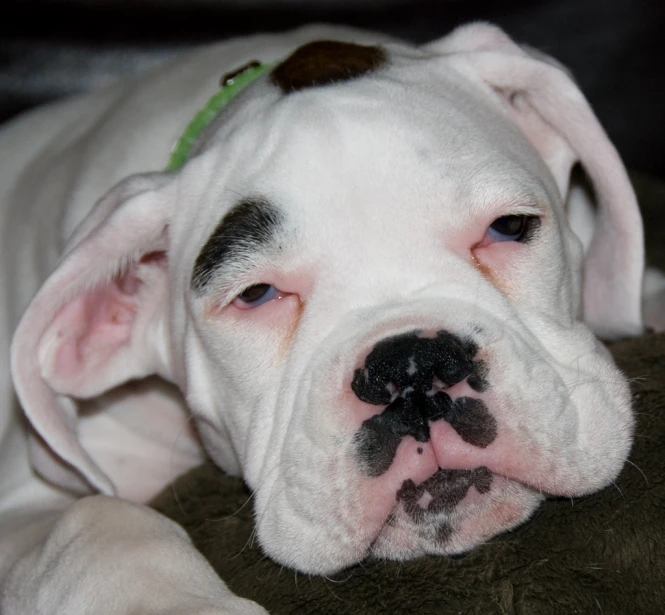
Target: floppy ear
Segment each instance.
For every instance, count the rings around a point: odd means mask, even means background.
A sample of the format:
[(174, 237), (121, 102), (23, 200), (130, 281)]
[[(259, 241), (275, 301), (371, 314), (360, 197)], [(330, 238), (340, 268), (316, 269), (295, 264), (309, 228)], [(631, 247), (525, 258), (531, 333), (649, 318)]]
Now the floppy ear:
[(598, 335), (609, 338), (642, 333), (641, 295), (644, 260), (642, 222), (635, 195), (622, 162), (583, 95), (562, 66), (544, 54), (518, 46), (499, 29), (488, 24), (478, 23), (457, 29), (449, 36), (427, 46), (430, 50), (447, 55), (460, 71), (475, 79), (479, 77), (490, 86), (501, 103), (550, 168), (564, 201), (568, 198), (571, 168), (579, 161), (593, 185), (597, 209), (591, 237), (586, 250), (583, 274), (583, 318)]
[(169, 176), (155, 174), (134, 177), (124, 181), (102, 198), (76, 231), (62, 260), (31, 302), (16, 331), (12, 344), (11, 368), (16, 391), (27, 416), (39, 437), (30, 450), (34, 466), (46, 478), (72, 489), (89, 492), (90, 487), (106, 493), (113, 493), (112, 483), (82, 448), (77, 438), (77, 412), (71, 397), (92, 397), (128, 380), (156, 373), (168, 377), (168, 364), (166, 332), (168, 226), (171, 206)]

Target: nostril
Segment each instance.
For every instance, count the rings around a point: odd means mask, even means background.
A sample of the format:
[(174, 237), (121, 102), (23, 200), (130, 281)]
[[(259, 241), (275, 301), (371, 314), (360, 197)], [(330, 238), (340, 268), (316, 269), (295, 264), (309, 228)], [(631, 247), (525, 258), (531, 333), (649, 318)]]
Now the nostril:
[(434, 371), (435, 375), (444, 386), (444, 388), (449, 387), (462, 381), (472, 373), (473, 369), (473, 363), (469, 360), (461, 359), (457, 358), (444, 361), (437, 365)]
[(351, 386), (352, 390), (360, 400), (373, 405), (388, 405), (397, 389), (391, 381), (386, 381), (376, 378), (372, 378), (368, 368), (360, 368), (355, 371)]
[(435, 365), (434, 374), (444, 383), (449, 387), (460, 382), (470, 375), (473, 371), (473, 359), (477, 352), (477, 346), (471, 342), (465, 342), (456, 336), (444, 331), (437, 332), (436, 340), (437, 344), (437, 354)]

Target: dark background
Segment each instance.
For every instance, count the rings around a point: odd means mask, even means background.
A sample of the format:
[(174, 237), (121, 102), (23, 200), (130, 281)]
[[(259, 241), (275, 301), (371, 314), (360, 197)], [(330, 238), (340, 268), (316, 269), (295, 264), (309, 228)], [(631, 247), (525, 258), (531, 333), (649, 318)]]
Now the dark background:
[(0, 120), (4, 120), (24, 109), (78, 90), (88, 89), (163, 60), (180, 49), (250, 32), (283, 30), (312, 21), (343, 23), (383, 31), (417, 42), (430, 40), (469, 20), (484, 19), (496, 22), (517, 40), (538, 47), (569, 66), (629, 167), (665, 178), (665, 158), (661, 152), (665, 139), (665, 31), (665, 0), (567, 0), (535, 1), (385, 0), (145, 0), (2, 0), (0, 7)]

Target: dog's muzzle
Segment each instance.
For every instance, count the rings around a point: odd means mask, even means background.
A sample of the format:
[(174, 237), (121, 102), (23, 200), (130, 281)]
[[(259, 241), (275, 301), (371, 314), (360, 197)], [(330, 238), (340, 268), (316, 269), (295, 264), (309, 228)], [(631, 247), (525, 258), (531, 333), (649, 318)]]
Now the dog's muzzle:
[(357, 460), (363, 473), (371, 477), (378, 477), (388, 470), (393, 461), (398, 447), (404, 437), (411, 436), (418, 442), (427, 442), (430, 438), (430, 422), (446, 420), (465, 442), (483, 448), (495, 440), (497, 432), (496, 420), (482, 400), (466, 396), (454, 399), (448, 392), (451, 387), (465, 380), (474, 391), (483, 392), (488, 388), (487, 368), (483, 361), (475, 359), (478, 349), (474, 342), (462, 339), (446, 331), (439, 331), (433, 336), (423, 336), (419, 330), (388, 338), (378, 343), (366, 358), (364, 366), (356, 370), (350, 387), (362, 402), (385, 407), (381, 412), (364, 421), (356, 436)]

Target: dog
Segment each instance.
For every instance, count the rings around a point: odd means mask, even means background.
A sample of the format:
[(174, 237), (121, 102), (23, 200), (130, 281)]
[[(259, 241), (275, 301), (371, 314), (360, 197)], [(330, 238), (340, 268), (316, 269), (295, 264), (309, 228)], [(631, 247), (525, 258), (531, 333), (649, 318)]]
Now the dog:
[[(182, 528), (144, 505), (172, 479), (208, 456), (229, 474), (242, 475), (253, 491), (258, 541), (268, 557), (309, 574), (330, 574), (370, 557), (402, 560), (426, 554), (458, 555), (527, 520), (547, 496), (579, 497), (611, 485), (629, 454), (634, 426), (628, 384), (599, 339), (636, 335), (643, 331), (643, 245), (640, 213), (624, 166), (573, 80), (555, 60), (517, 44), (492, 24), (474, 23), (419, 48), (360, 30), (319, 26), (216, 45), (116, 85), (29, 113), (5, 127), (0, 138), (2, 186), (2, 418), (0, 500), (2, 612), (8, 615), (47, 613), (266, 613), (257, 603), (234, 596), (192, 545)], [(649, 326), (660, 326), (664, 283), (657, 275), (649, 288)], [(219, 91), (218, 77), (239, 66)]]

